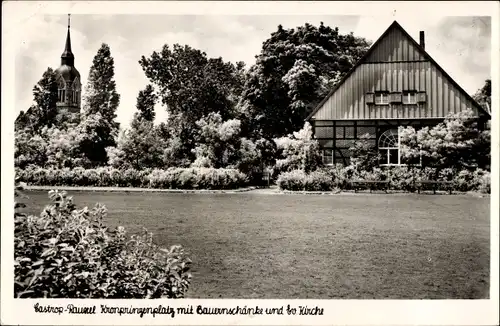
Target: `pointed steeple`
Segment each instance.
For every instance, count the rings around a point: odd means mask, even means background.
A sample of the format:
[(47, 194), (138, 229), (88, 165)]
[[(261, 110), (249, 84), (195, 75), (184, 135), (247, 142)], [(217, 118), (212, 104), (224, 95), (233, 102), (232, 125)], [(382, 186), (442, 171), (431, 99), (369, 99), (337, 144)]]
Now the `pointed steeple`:
[(70, 28), (70, 14), (68, 14), (68, 28), (66, 40), (65, 47), (63, 54), (61, 56), (61, 65), (75, 66), (74, 65), (74, 56), (71, 49)]

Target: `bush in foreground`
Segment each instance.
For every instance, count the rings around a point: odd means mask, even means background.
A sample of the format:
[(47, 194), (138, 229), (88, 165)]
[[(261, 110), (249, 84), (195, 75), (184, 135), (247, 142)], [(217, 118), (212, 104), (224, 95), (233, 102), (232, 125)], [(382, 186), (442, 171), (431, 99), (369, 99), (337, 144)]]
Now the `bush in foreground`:
[[(71, 197), (66, 196), (65, 192), (50, 191), (49, 194), (52, 204), (46, 207), (39, 216), (27, 216), (19, 212), (15, 212), (15, 237), (14, 241), (15, 273), (14, 296), (19, 298), (180, 298), (184, 296), (190, 284), (190, 261), (185, 257), (181, 246), (173, 246), (169, 249), (161, 249), (153, 243), (151, 234), (135, 235), (128, 238), (123, 227), (119, 227), (114, 230), (108, 230), (103, 224), (103, 219), (106, 215), (106, 208), (98, 204), (92, 209), (76, 209)], [(16, 203), (16, 208), (21, 208), (22, 204)]]

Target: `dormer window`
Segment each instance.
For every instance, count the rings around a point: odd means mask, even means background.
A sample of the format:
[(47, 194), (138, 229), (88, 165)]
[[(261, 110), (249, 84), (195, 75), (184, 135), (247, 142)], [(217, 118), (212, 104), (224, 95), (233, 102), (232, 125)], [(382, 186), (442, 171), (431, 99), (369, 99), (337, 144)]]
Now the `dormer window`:
[(375, 93), (375, 104), (378, 105), (384, 105), (389, 104), (389, 94), (384, 92), (379, 92), (381, 93)]
[(403, 95), (403, 104), (417, 104), (418, 100), (418, 93), (416, 92), (404, 92)]

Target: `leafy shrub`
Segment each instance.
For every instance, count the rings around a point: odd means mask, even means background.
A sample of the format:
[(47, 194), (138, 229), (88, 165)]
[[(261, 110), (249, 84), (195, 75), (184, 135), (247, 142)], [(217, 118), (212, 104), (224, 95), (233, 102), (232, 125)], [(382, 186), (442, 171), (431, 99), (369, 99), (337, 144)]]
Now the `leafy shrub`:
[(385, 171), (379, 168), (374, 168), (370, 171), (361, 171), (359, 174), (361, 178), (361, 179), (373, 181), (383, 181), (387, 179), (387, 175), (386, 175)]
[(455, 174), (453, 179), (454, 183), (454, 189), (458, 191), (461, 191), (466, 192), (475, 189), (477, 189), (479, 185), (479, 180), (475, 178), (475, 174), (467, 170), (463, 170)]
[(296, 170), (288, 172), (284, 172), (279, 175), (277, 181), (279, 188), (283, 190), (298, 191), (304, 190), (309, 191), (330, 191), (334, 188), (334, 184), (331, 176), (326, 173), (321, 171), (317, 171), (307, 174), (301, 170)]
[(304, 189), (308, 191), (329, 191), (333, 190), (334, 186), (332, 178), (327, 173), (319, 171), (315, 171), (310, 173), (305, 180)]
[(478, 191), (482, 193), (486, 193), (490, 194), (491, 192), (491, 183), (490, 174), (489, 172), (485, 172), (483, 175), (479, 176), (478, 177), (479, 180)]
[(416, 190), (415, 184), (416, 178), (416, 174), (418, 170), (409, 168), (405, 166), (399, 167), (391, 167), (386, 169), (385, 173), (390, 183), (390, 188), (395, 190), (399, 190), (412, 192)]
[(295, 170), (288, 172), (284, 172), (280, 174), (277, 179), (277, 184), (281, 190), (285, 190), (296, 191), (303, 190), (305, 182), (307, 175), (303, 170)]
[(349, 149), (351, 156), (351, 165), (355, 166), (359, 170), (370, 170), (378, 166), (381, 156), (376, 146), (369, 142), (369, 134), (361, 136)]
[(455, 174), (456, 176), (456, 172), (454, 169), (450, 168), (443, 168), (445, 169), (440, 169), (438, 175), (438, 180), (445, 181), (453, 181)]
[(127, 239), (123, 226), (110, 231), (102, 224), (106, 214), (106, 208), (98, 203), (91, 211), (87, 208), (77, 209), (65, 192), (50, 191), (49, 194), (52, 204), (46, 207), (39, 216), (28, 216), (18, 213), (14, 214), (15, 224), (14, 254), (15, 258), (15, 275), (14, 296), (21, 298), (182, 298), (190, 285), (190, 261), (185, 257), (181, 246), (173, 246), (168, 250), (160, 248), (153, 243), (151, 234), (135, 235)]
[(153, 188), (186, 189), (232, 189), (241, 187), (247, 185), (247, 177), (242, 173), (235, 169), (195, 168), (171, 168), (167, 170), (153, 170), (149, 175), (149, 186)]
[(301, 130), (288, 136), (275, 139), (277, 150), (277, 158), (274, 169), (275, 175), (279, 175), (282, 172), (288, 172), (299, 169), (308, 172), (314, 171), (321, 165), (321, 154), (318, 141), (313, 138), (313, 131), (310, 124), (307, 122)]

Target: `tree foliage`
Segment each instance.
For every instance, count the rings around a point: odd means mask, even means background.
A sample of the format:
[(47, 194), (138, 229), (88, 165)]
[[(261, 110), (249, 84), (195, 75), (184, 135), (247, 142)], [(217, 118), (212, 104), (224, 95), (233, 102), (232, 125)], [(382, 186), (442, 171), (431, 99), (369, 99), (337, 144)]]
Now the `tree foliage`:
[(233, 116), (235, 103), (242, 86), (242, 76), (241, 71), (243, 67), (241, 63), (234, 65), (229, 62), (225, 62), (220, 58), (208, 58), (205, 53), (186, 45), (174, 44), (172, 48), (165, 44), (161, 52), (154, 51), (148, 59), (144, 55), (139, 62), (147, 77), (160, 91), (160, 99), (167, 108), (168, 113), (173, 115), (184, 114), (183, 118), (188, 120), (191, 124), (212, 112), (219, 112), (224, 120)]
[(401, 149), (401, 155), (403, 159), (412, 161), (421, 159), (423, 166), (436, 166), (440, 169), (449, 168), (461, 169), (468, 168), (489, 168), (491, 158), (490, 153), (491, 148), (490, 139), (490, 130), (480, 130), (478, 120), (474, 115), (473, 111), (469, 109), (456, 114), (451, 114), (441, 123), (432, 128), (426, 127), (417, 131), (411, 127), (403, 128), (400, 133)]
[(57, 76), (54, 70), (50, 67), (43, 73), (42, 77), (33, 88), (33, 104), (26, 112), (21, 111), (15, 122), (15, 129), (18, 130), (28, 128), (34, 133), (39, 133), (44, 126), (50, 127), (56, 124), (57, 120), (57, 111), (58, 91)]
[(145, 89), (140, 91), (137, 97), (137, 102), (136, 107), (138, 111), (137, 114), (138, 114), (137, 119), (153, 122), (155, 118), (155, 112), (154, 110), (157, 98), (157, 96), (154, 91), (153, 85), (148, 84)]
[(134, 114), (130, 128), (123, 131), (121, 136), (118, 140), (117, 147), (107, 147), (108, 162), (111, 166), (123, 169), (134, 168), (134, 169), (157, 168), (164, 166), (163, 158), (163, 154), (166, 143), (154, 122), (155, 115), (154, 108), (157, 97), (152, 86), (148, 84), (145, 89), (139, 92), (136, 106), (137, 110)]
[(116, 117), (116, 111), (120, 101), (120, 97), (116, 90), (116, 84), (114, 80), (114, 60), (111, 56), (110, 47), (106, 44), (102, 44), (94, 58), (91, 66), (83, 100), (83, 117), (80, 127), (83, 137), (81, 145), (85, 156), (96, 165), (105, 165), (107, 161), (106, 148), (112, 146), (116, 146), (115, 140), (118, 135), (119, 129), (119, 123), (115, 121)]
[(330, 28), (321, 23), (319, 28), (308, 23), (295, 29), (285, 29), (280, 25), (277, 30), (264, 42), (261, 52), (256, 58), (256, 63), (249, 71), (238, 108), (247, 117), (249, 125), (248, 129), (265, 137), (281, 137), (302, 128), (304, 119), (334, 85), (346, 74), (368, 49), (369, 44), (365, 39), (356, 37), (352, 33), (345, 35), (340, 34), (338, 28)]
[(487, 111), (491, 113), (491, 79), (487, 79), (485, 82), (484, 86), (476, 92), (476, 93), (473, 97), (478, 103), (479, 104), (484, 107)]
[(351, 165), (358, 171), (371, 171), (374, 167), (378, 167), (381, 156), (376, 146), (368, 141), (370, 136), (371, 135), (367, 134), (361, 136), (359, 140), (355, 141), (353, 145), (348, 149), (351, 154)]
[(244, 69), (244, 63), (233, 64), (229, 62), (225, 62), (220, 58), (208, 58), (206, 53), (186, 45), (174, 44), (172, 48), (165, 44), (160, 52), (154, 52), (147, 59), (144, 55), (139, 62), (149, 80), (160, 91), (158, 96), (168, 113), (168, 121), (161, 126), (162, 134), (166, 136), (166, 147), (164, 155), (165, 165), (170, 166), (189, 166), (195, 159), (194, 148), (197, 135), (197, 121), (213, 113), (218, 113), (223, 120), (233, 119), (236, 115), (235, 108), (243, 85)]
[(319, 143), (313, 137), (312, 126), (307, 122), (302, 129), (288, 136), (275, 139), (277, 147), (278, 154), (276, 162), (276, 169), (275, 173), (286, 172), (297, 170), (301, 170), (307, 173), (316, 170), (321, 164), (321, 157), (319, 149)]
[(192, 165), (196, 167), (231, 168), (236, 168), (245, 173), (260, 172), (271, 163), (270, 159), (273, 155), (273, 144), (265, 139), (259, 139), (254, 141), (243, 136), (241, 128), (241, 121), (237, 119), (231, 119), (224, 121), (219, 113), (210, 113), (209, 115), (197, 121), (198, 132), (194, 152), (196, 158)]
[(158, 133), (157, 128), (151, 121), (140, 120), (140, 122), (135, 122), (134, 127), (124, 131), (118, 142), (117, 147), (108, 147), (107, 152), (109, 160), (109, 165), (122, 169), (131, 168), (138, 169), (155, 168), (159, 168), (164, 165), (163, 156), (165, 146), (165, 142)]

